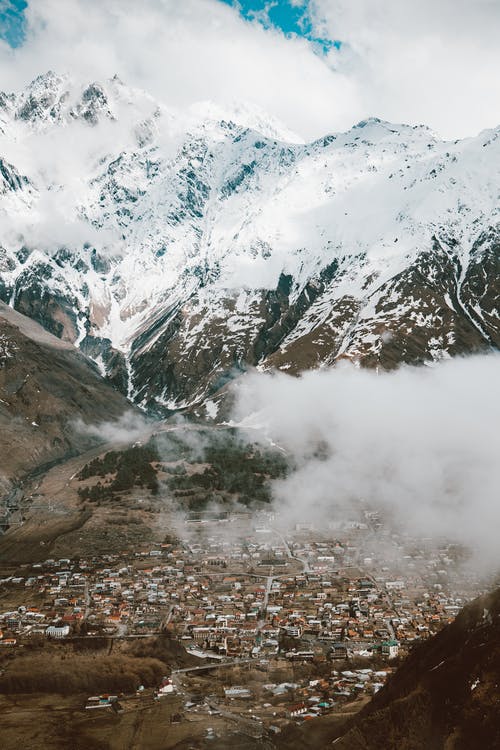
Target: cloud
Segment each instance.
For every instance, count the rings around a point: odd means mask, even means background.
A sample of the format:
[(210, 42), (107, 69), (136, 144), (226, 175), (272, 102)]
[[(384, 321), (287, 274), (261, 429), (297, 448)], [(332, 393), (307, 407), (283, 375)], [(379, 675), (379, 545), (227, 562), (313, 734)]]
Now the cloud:
[(88, 242), (101, 251), (111, 247), (114, 252), (120, 249), (120, 234), (117, 228), (106, 230), (92, 226), (82, 213), (80, 201), (93, 177), (103, 155), (115, 152), (117, 143), (132, 150), (135, 145), (129, 117), (112, 122), (104, 119), (95, 129), (77, 120), (64, 127), (24, 133), (22, 138), (11, 138), (9, 134), (0, 136), (0, 153), (23, 175), (27, 175), (32, 183), (33, 202), (27, 212), (22, 205), (9, 210), (9, 205), (2, 218), (2, 243), (4, 247), (18, 247), (20, 242), (51, 252), (63, 246), (70, 247)]
[(77, 420), (74, 425), (76, 431), (82, 435), (86, 435), (100, 442), (114, 444), (117, 449), (119, 445), (126, 446), (135, 441), (147, 442), (151, 436), (154, 430), (154, 424), (135, 411), (130, 410), (124, 412), (122, 416), (117, 420), (91, 424), (85, 424), (82, 420)]
[(312, 0), (312, 10), (319, 33), (343, 40), (340, 50), (332, 49), (329, 55), (330, 66), (346, 75), (355, 91), (355, 98), (362, 110), (391, 121), (427, 124), (447, 139), (475, 134), (482, 129), (500, 124), (500, 47), (497, 34), (500, 23), (500, 3), (495, 0), (382, 0)]
[(168, 106), (185, 107), (209, 99), (223, 105), (243, 100), (257, 105), (306, 138), (339, 127), (350, 127), (354, 105), (351, 100), (350, 85), (343, 75), (334, 75), (303, 38), (286, 39), (281, 32), (243, 20), (234, 9), (214, 0), (144, 0), (140, 4), (133, 0), (66, 0), (63, 5), (59, 0), (39, 0), (29, 5), (26, 15), (26, 42), (14, 51), (5, 44), (0, 45), (0, 64), (3, 75), (2, 88), (16, 90), (47, 69), (70, 74), (82, 81), (107, 78), (117, 73), (128, 85), (142, 87)]
[(339, 50), (333, 47), (326, 57), (314, 53), (314, 46), (302, 37), (286, 38), (279, 30), (242, 19), (235, 9), (217, 0), (106, 0), (38, 0), (29, 4), (26, 14), (26, 42), (15, 50), (0, 41), (0, 62), (4, 88), (16, 90), (45, 69), (68, 72), (82, 80), (104, 79), (117, 73), (130, 85), (142, 87), (167, 104), (184, 108), (207, 98), (225, 106), (243, 100), (264, 109), (306, 140), (333, 130), (341, 130), (370, 115), (398, 122), (426, 123), (448, 138), (470, 135), (500, 122), (500, 46), (496, 40), (500, 19), (500, 4), (494, 0), (423, 0), (417, 3), (412, 0), (356, 0), (310, 0), (309, 13), (314, 23), (309, 35), (343, 41)]
[(298, 468), (285, 480), (275, 484), (276, 502), (287, 518), (314, 518), (321, 521), (348, 514), (361, 501), (388, 514), (413, 533), (447, 538), (469, 545), (482, 561), (498, 564), (500, 453), (500, 402), (494, 396), (500, 376), (500, 356), (493, 355), (451, 360), (431, 368), (402, 368), (395, 372), (378, 374), (345, 366), (307, 373), (298, 379), (281, 374), (254, 374), (244, 378), (237, 388), (236, 418), (248, 426), (259, 425), (268, 439), (275, 441), (292, 453)]

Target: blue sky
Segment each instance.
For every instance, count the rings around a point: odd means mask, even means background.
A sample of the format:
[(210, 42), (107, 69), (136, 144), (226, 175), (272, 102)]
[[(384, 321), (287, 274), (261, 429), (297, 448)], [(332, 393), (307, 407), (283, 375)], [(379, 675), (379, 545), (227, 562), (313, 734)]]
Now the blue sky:
[(24, 11), (28, 3), (24, 0), (0, 0), (0, 38), (6, 41), (12, 46), (18, 46), (22, 41), (24, 34), (23, 30), (24, 24)]
[(310, 3), (306, 0), (300, 3), (289, 0), (220, 0), (221, 2), (236, 8), (243, 18), (250, 21), (257, 21), (267, 28), (274, 27), (281, 30), (287, 36), (301, 36), (309, 40), (319, 52), (327, 53), (333, 46), (339, 47), (341, 43), (317, 35), (311, 18)]
[[(299, 4), (290, 0), (217, 0), (235, 8), (245, 20), (261, 23), (266, 28), (275, 28), (281, 30), (285, 36), (301, 36), (311, 42), (317, 52), (326, 53), (334, 46), (340, 46), (339, 42), (324, 38), (316, 34), (310, 12), (310, 3), (306, 0)], [(22, 43), (24, 35), (24, 11), (28, 4), (27, 0), (0, 0), (0, 37), (12, 46), (18, 46)]]

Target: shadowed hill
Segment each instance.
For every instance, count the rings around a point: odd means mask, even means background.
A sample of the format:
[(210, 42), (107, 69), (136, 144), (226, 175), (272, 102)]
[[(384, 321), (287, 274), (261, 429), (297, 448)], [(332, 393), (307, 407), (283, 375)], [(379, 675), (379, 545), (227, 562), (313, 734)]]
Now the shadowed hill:
[(108, 385), (98, 373), (97, 368), (71, 345), (53, 336), (33, 321), (0, 303), (0, 485), (8, 486), (9, 479), (40, 468), (56, 460), (81, 452), (97, 442), (75, 428), (75, 423), (93, 424), (118, 419), (130, 406), (124, 396)]
[(453, 622), (430, 640), (417, 646), (387, 684), (344, 730), (340, 738), (332, 741), (336, 750), (423, 750), (490, 750), (500, 747), (500, 700), (498, 689), (500, 678), (500, 588), (491, 594), (478, 598), (464, 608)]

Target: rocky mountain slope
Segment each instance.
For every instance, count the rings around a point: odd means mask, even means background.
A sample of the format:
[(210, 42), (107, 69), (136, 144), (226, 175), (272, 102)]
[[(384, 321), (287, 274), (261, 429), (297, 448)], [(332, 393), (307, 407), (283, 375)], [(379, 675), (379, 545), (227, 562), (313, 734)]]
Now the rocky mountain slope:
[[(117, 421), (130, 406), (124, 397), (103, 380), (96, 367), (71, 345), (46, 332), (40, 325), (0, 303), (0, 495), (9, 490), (11, 480), (20, 478), (30, 472), (39, 471), (50, 464), (85, 450), (99, 442), (97, 436), (86, 431), (85, 425), (95, 426), (107, 420)], [(8, 495), (3, 500), (8, 503)]]
[(472, 750), (476, 749), (489, 750), (500, 746), (500, 730), (498, 686), (500, 675), (500, 589), (491, 594), (480, 598), (465, 607), (453, 622), (430, 640), (418, 646), (385, 686), (352, 722), (346, 732), (331, 745), (337, 750), (372, 750), (397, 748), (401, 750)]
[(423, 126), (394, 125), (372, 119), (309, 144), (300, 143), (261, 113), (240, 107), (227, 115), (208, 103), (180, 114), (113, 79), (83, 87), (50, 72), (37, 78), (20, 94), (0, 94), (0, 298), (59, 337), (76, 344), (124, 394), (149, 410), (162, 413), (202, 402), (248, 366), (273, 367), (295, 372), (347, 358), (364, 366), (391, 368), (403, 362), (418, 363), (498, 347), (500, 336), (498, 313), (500, 128), (457, 142), (442, 142)]

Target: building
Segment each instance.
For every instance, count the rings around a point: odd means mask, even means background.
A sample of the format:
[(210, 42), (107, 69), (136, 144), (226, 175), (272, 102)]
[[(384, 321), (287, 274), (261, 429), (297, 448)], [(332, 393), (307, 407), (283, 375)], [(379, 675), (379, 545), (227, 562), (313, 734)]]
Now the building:
[(382, 643), (381, 649), (383, 655), (390, 659), (397, 657), (399, 650), (399, 643), (394, 640), (390, 640)]
[(70, 628), (68, 624), (61, 626), (51, 626), (47, 627), (45, 633), (47, 637), (58, 639), (66, 638), (69, 634)]

